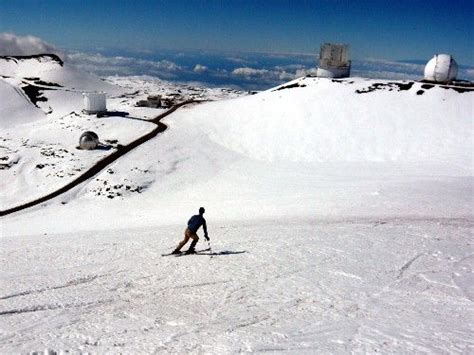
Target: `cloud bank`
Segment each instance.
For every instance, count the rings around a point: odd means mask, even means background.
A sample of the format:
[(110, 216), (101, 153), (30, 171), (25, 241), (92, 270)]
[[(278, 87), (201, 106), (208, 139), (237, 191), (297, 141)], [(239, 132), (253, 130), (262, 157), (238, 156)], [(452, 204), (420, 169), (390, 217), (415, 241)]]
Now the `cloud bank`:
[(96, 74), (101, 76), (116, 75), (146, 75), (157, 76), (166, 79), (174, 79), (184, 70), (181, 66), (169, 60), (163, 60), (155, 61), (123, 56), (105, 56), (99, 53), (68, 52), (68, 62), (82, 69)]
[(15, 55), (19, 56), (40, 54), (45, 53), (53, 53), (61, 56), (64, 54), (53, 45), (37, 37), (29, 35), (27, 36), (18, 36), (14, 34), (10, 33), (0, 33), (0, 55), (4, 56)]
[[(283, 54), (267, 53), (214, 53), (196, 51), (187, 53), (175, 51), (161, 52), (147, 50), (136, 52), (117, 51), (112, 54), (103, 50), (90, 53), (75, 51), (68, 51), (66, 56), (54, 46), (39, 38), (32, 36), (19, 36), (9, 33), (0, 33), (0, 55), (27, 55), (43, 53), (57, 53), (66, 61), (84, 70), (102, 76), (121, 75), (119, 76), (146, 75), (183, 83), (199, 82), (209, 86), (231, 87), (249, 90), (260, 90), (267, 89), (296, 78), (316, 73), (316, 61), (317, 55), (282, 53)], [(423, 78), (424, 62), (402, 62), (373, 59), (352, 61), (351, 75), (370, 78), (391, 79), (409, 79), (414, 80)], [(460, 66), (458, 79), (474, 80), (474, 68)]]

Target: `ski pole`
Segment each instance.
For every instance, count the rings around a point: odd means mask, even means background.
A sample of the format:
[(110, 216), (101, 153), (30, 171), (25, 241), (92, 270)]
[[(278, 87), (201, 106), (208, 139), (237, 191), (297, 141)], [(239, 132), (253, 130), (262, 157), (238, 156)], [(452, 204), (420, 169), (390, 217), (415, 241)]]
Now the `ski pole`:
[(211, 245), (210, 244), (210, 240), (207, 240), (209, 249), (210, 258), (213, 258)]

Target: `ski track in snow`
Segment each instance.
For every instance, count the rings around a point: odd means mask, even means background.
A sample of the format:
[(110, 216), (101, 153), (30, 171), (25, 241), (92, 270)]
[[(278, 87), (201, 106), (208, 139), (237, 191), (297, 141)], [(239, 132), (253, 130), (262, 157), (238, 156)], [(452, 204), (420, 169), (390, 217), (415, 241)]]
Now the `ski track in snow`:
[[(342, 221), (258, 222), (244, 224), (213, 225), (209, 220), (213, 255), (191, 255), (178, 258), (161, 256), (179, 241), (181, 228), (174, 226), (101, 232), (84, 232), (71, 234), (6, 237), (1, 239), (0, 262), (4, 265), (0, 279), (0, 346), (2, 352), (61, 351), (143, 353), (200, 353), (269, 352), (304, 353), (365, 352), (468, 353), (474, 350), (472, 291), (473, 269), (472, 222), (468, 220), (439, 221), (419, 219), (379, 224), (364, 220)], [(219, 254), (221, 250), (246, 252), (237, 254)]]

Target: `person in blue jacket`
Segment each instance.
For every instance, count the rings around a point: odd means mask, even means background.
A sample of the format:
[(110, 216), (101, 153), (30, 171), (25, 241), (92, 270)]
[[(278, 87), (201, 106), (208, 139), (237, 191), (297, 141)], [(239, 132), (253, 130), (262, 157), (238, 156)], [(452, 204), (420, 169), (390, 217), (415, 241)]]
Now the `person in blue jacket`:
[(201, 226), (203, 227), (205, 239), (209, 242), (209, 237), (208, 237), (206, 221), (203, 216), (205, 212), (204, 207), (199, 207), (199, 215), (194, 215), (189, 219), (187, 228), (185, 229), (184, 238), (178, 245), (172, 254), (176, 254), (180, 253), (180, 249), (190, 240), (188, 239), (193, 239), (192, 243), (186, 253), (189, 254), (195, 253), (195, 247), (199, 239), (198, 235), (196, 234), (198, 230)]

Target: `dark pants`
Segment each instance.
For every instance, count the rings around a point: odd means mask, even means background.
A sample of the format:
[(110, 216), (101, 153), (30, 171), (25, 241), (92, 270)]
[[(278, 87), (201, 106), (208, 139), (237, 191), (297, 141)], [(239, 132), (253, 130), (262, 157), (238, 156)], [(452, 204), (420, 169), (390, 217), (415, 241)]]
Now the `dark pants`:
[(188, 228), (186, 228), (184, 235), (184, 239), (179, 243), (176, 249), (176, 251), (178, 251), (190, 240), (188, 239), (193, 239), (193, 241), (190, 246), (190, 249), (194, 249), (194, 248), (197, 243), (199, 239), (199, 238), (195, 232), (193, 232)]

